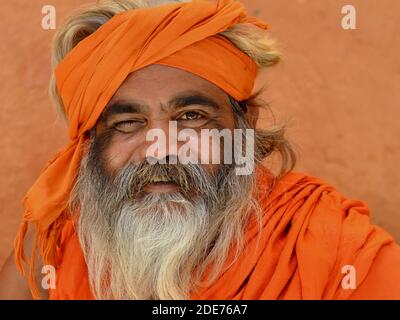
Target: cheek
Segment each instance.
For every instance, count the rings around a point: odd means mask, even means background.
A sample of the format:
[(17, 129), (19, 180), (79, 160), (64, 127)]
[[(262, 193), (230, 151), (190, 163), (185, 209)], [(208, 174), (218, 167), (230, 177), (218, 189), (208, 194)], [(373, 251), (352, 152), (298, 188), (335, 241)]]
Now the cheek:
[(103, 161), (105, 168), (109, 173), (113, 173), (118, 172), (123, 168), (130, 162), (137, 164), (141, 161), (138, 155), (138, 151), (141, 145), (141, 139), (137, 137), (129, 137), (117, 134), (111, 138), (108, 144), (105, 148), (103, 152)]
[[(214, 167), (219, 167), (220, 164), (224, 164), (226, 159), (228, 165), (232, 163), (233, 155), (233, 130), (225, 130), (223, 136), (217, 135), (213, 135), (210, 131), (204, 132), (206, 131), (199, 132), (195, 135), (191, 135), (189, 139), (181, 141), (182, 145), (178, 146), (179, 150), (179, 156), (181, 161), (190, 159), (204, 166), (208, 170), (212, 172)], [(188, 150), (190, 150), (191, 156), (188, 155)], [(227, 149), (225, 154), (225, 144)], [(229, 147), (230, 143), (232, 147)]]
[(207, 163), (218, 165), (223, 164), (231, 164), (233, 157), (233, 132), (230, 130), (223, 133), (225, 134), (220, 136), (218, 135), (200, 140), (204, 143), (200, 143), (199, 153), (202, 155), (201, 159), (207, 160)]

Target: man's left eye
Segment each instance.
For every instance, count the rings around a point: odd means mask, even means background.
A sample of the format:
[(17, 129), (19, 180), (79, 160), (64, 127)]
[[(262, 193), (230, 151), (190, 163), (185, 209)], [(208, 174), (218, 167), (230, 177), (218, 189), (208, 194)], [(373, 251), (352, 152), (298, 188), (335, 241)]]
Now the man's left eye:
[(179, 119), (182, 120), (198, 120), (204, 118), (200, 113), (191, 111), (192, 112), (187, 112)]

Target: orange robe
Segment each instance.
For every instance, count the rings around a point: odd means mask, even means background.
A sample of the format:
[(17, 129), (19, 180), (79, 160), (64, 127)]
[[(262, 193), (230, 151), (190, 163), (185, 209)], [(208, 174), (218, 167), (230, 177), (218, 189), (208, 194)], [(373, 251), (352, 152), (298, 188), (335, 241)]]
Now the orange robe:
[[(272, 179), (267, 170), (260, 166), (257, 172), (257, 197), (264, 210), (262, 237), (256, 248), (257, 225), (253, 224), (248, 227), (246, 233), (247, 246), (237, 262), (222, 274), (214, 284), (192, 293), (191, 299), (400, 299), (400, 248), (389, 234), (380, 228), (370, 223), (369, 210), (365, 203), (345, 198), (336, 189), (317, 178), (298, 173), (288, 173), (272, 186), (272, 191), (268, 193)], [(56, 289), (50, 291), (50, 299), (93, 299), (88, 282), (86, 265), (82, 253), (72, 222), (67, 222), (64, 226), (58, 252), (61, 256), (61, 262), (57, 270)], [(356, 288), (347, 289), (341, 283), (346, 274), (341, 269), (348, 264), (354, 267)]]

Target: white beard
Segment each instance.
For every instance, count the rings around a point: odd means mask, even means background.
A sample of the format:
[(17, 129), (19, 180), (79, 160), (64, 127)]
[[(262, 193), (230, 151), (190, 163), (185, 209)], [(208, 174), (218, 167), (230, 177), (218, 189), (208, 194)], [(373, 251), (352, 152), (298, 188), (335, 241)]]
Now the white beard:
[(82, 243), (87, 261), (89, 273), (95, 296), (100, 299), (187, 299), (189, 295), (192, 267), (198, 263), (200, 258), (204, 256), (212, 240), (208, 232), (211, 217), (202, 201), (195, 205), (183, 198), (179, 193), (174, 194), (149, 194), (139, 201), (133, 204), (125, 205), (117, 212), (112, 213), (110, 229), (108, 220), (94, 212), (89, 213), (89, 208), (83, 208), (86, 213), (80, 216), (78, 227), (78, 233)]

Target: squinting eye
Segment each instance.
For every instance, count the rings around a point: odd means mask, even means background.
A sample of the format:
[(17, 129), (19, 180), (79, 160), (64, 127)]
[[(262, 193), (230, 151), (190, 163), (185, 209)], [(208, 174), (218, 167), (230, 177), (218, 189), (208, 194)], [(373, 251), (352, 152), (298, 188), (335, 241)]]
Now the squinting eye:
[(189, 111), (191, 112), (187, 112), (179, 119), (184, 120), (198, 120), (203, 118), (203, 115), (202, 115), (197, 112)]
[(130, 132), (136, 129), (139, 125), (143, 123), (142, 121), (128, 120), (124, 121), (122, 121), (115, 124), (114, 127), (118, 130), (124, 132)]

